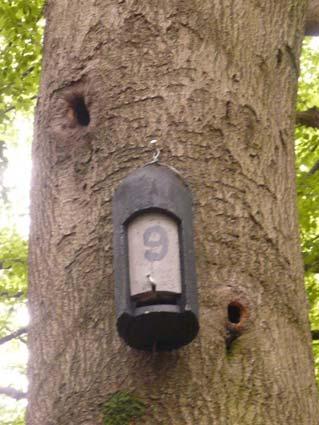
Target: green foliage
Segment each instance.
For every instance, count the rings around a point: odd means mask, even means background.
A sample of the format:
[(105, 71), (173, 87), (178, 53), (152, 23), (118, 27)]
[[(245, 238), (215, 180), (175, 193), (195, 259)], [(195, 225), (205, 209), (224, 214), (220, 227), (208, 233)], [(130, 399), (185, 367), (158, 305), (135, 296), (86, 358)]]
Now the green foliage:
[[(308, 299), (310, 306), (309, 319), (310, 317), (311, 328), (315, 330), (319, 330), (319, 281), (313, 273), (308, 273), (305, 280), (306, 284)], [(313, 348), (315, 367), (315, 372), (317, 384), (319, 390), (319, 340), (313, 340)]]
[(311, 307), (310, 314), (310, 320), (313, 329), (318, 329), (319, 331), (319, 289), (318, 278), (317, 280), (314, 274), (309, 274), (306, 278), (306, 283), (308, 298), (308, 300), (312, 308)]
[(3, 228), (0, 231), (0, 300), (3, 302), (7, 302), (11, 303), (12, 299), (16, 300), (17, 296), (21, 301), (21, 298), (25, 297), (27, 277), (27, 242), (21, 238), (21, 237), (15, 230)]
[(0, 421), (1, 425), (24, 425), (25, 423), (24, 419), (25, 407), (25, 401), (12, 401), (11, 405), (8, 408), (8, 399), (4, 397), (0, 397), (0, 410), (1, 414)]
[(301, 74), (298, 83), (299, 97), (298, 95), (297, 108), (299, 110), (305, 110), (315, 106), (319, 107), (319, 91), (317, 90), (315, 85), (317, 84), (319, 75), (319, 55), (317, 49), (313, 48), (312, 41), (313, 39), (310, 37), (306, 37), (303, 43), (303, 47), (301, 59)]
[[(12, 225), (14, 219), (11, 213), (12, 208), (8, 203), (4, 202), (5, 205), (0, 206), (0, 214), (2, 222), (7, 224), (7, 228), (0, 228), (0, 338), (10, 334), (20, 328), (26, 326), (26, 309), (25, 305), (26, 301), (27, 279), (27, 241), (21, 237), (19, 233)], [(0, 346), (1, 386), (11, 386), (26, 392), (26, 361), (27, 357), (26, 340), (27, 336), (24, 335)], [(0, 395), (0, 425), (23, 425), (26, 402), (23, 400), (17, 401), (4, 395)], [(20, 211), (23, 215), (25, 211), (23, 205), (19, 205)], [(11, 202), (11, 192), (8, 192), (8, 202)]]
[(113, 394), (110, 398), (105, 404), (103, 409), (104, 425), (129, 425), (133, 419), (139, 419), (144, 415), (146, 408), (145, 404), (134, 395), (130, 393), (124, 391), (120, 391)]
[(25, 111), (29, 111), (32, 107), (34, 103), (34, 99), (38, 89), (40, 71), (41, 53), (43, 26), (42, 14), (43, 0), (0, 0), (0, 26), (1, 30), (0, 39), (0, 67), (1, 71), (0, 86), (0, 132), (10, 121), (10, 111), (16, 110)]
[(309, 132), (307, 128), (303, 133), (299, 127), (296, 131), (297, 143), (296, 149), (297, 155), (297, 187), (300, 230), (305, 267), (305, 272), (319, 272), (319, 223), (318, 216), (319, 194), (319, 170), (313, 174), (308, 172), (319, 159), (319, 130), (310, 138), (308, 138)]
[[(319, 221), (318, 216), (319, 194), (319, 171), (312, 173), (312, 169), (319, 159), (319, 130), (302, 126), (296, 128), (296, 159), (298, 202), (302, 248), (305, 264), (306, 272), (311, 272), (319, 271)], [(319, 107), (319, 92), (317, 89), (317, 83), (319, 79), (319, 54), (318, 50), (311, 48), (309, 39), (305, 39), (301, 61), (301, 73), (299, 81), (298, 101), (297, 106), (298, 110), (306, 110), (314, 106)]]
[[(319, 160), (319, 129), (310, 128), (302, 126), (296, 128), (296, 155), (297, 187), (301, 242), (305, 268), (305, 281), (310, 307), (310, 311), (309, 315), (311, 323), (312, 329), (319, 329), (319, 219), (318, 215), (319, 195), (319, 170), (312, 172), (314, 166)], [(299, 81), (299, 86), (297, 106), (298, 111), (307, 110), (315, 106), (319, 108), (319, 92), (317, 88), (319, 77), (319, 54), (318, 49), (311, 48), (311, 39), (305, 39), (301, 60), (301, 73)], [(313, 348), (315, 360), (316, 374), (317, 381), (319, 385), (319, 341), (314, 341)]]

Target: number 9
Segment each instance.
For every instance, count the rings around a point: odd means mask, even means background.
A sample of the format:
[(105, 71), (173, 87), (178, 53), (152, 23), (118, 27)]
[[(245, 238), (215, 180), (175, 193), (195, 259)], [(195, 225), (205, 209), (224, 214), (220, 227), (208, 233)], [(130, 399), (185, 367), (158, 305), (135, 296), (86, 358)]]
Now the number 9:
[(168, 251), (168, 245), (169, 243), (167, 233), (164, 228), (159, 225), (155, 225), (146, 229), (143, 235), (144, 245), (151, 248), (157, 248), (161, 247), (160, 251), (154, 251), (154, 249), (150, 249), (145, 251), (144, 256), (150, 262), (162, 260), (166, 255)]

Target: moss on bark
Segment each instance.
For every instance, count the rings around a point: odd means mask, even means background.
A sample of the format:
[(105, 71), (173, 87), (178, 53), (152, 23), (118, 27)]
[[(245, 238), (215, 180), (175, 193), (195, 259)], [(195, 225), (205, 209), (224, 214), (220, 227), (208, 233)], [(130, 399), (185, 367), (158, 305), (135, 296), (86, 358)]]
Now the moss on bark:
[(132, 419), (136, 419), (140, 418), (144, 415), (146, 408), (145, 402), (143, 402), (133, 394), (128, 392), (122, 391), (118, 391), (111, 396), (104, 406), (103, 413), (104, 425), (129, 425)]

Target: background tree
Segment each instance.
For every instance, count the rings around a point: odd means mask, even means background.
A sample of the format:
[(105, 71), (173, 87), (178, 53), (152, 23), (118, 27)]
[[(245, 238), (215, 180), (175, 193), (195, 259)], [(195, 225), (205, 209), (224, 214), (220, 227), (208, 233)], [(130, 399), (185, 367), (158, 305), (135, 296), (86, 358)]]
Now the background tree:
[[(42, 1), (36, 0), (27, 1), (21, 0), (0, 0), (0, 66), (1, 70), (0, 85), (0, 220), (1, 224), (0, 233), (0, 347), (1, 351), (0, 406), (0, 423), (4, 425), (19, 425), (24, 423), (23, 414), (25, 403), (21, 398), (25, 394), (21, 387), (21, 378), (16, 383), (14, 378), (19, 378), (24, 374), (25, 364), (26, 330), (24, 324), (20, 329), (21, 311), (25, 309), (26, 297), (26, 271), (27, 243), (13, 224), (12, 199), (10, 189), (5, 182), (8, 160), (8, 148), (12, 150), (12, 145), (16, 145), (17, 132), (14, 128), (18, 114), (27, 114), (32, 118), (32, 110), (37, 92), (41, 58), (41, 51), (43, 19), (41, 23), (42, 11)], [(6, 387), (4, 376), (4, 367), (9, 351), (12, 355), (11, 383), (16, 387)], [(22, 362), (15, 360), (15, 351), (21, 352)], [(15, 403), (10, 402), (10, 398), (21, 400)], [(26, 156), (25, 161), (30, 160)]]
[[(302, 37), (305, 3), (296, 1), (268, 2), (261, 7), (258, 2), (222, 2), (216, 1), (137, 2), (86, 3), (84, 8), (60, 1), (48, 4), (44, 63), (34, 147), (34, 166), (29, 298), (32, 320), (29, 336), (31, 353), (28, 424), (59, 423), (114, 423), (119, 412), (127, 411), (126, 423), (139, 416), (140, 423), (198, 423), (315, 424), (318, 416), (317, 392), (315, 388), (295, 210), (294, 161), (292, 140), (299, 51)], [(195, 342), (183, 350), (152, 356), (128, 349), (117, 337), (114, 322), (110, 208), (112, 191), (128, 171), (149, 161), (148, 141), (155, 137), (161, 140), (163, 161), (179, 169), (189, 182), (195, 197), (196, 240), (201, 312), (201, 335)], [(236, 326), (226, 309), (233, 300), (241, 304), (242, 320)], [(227, 332), (235, 329), (238, 338), (226, 347)]]

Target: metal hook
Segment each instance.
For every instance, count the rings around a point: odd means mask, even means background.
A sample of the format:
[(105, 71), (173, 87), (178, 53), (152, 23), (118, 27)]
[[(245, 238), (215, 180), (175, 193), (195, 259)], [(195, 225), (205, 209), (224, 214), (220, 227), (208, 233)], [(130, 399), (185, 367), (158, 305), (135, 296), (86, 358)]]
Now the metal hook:
[[(151, 160), (150, 164), (155, 163), (159, 161), (160, 154), (161, 152), (159, 148), (156, 148), (156, 150), (154, 154), (153, 155), (152, 162)], [(150, 141), (150, 145), (154, 145), (158, 142), (156, 141), (158, 140), (154, 139)]]

